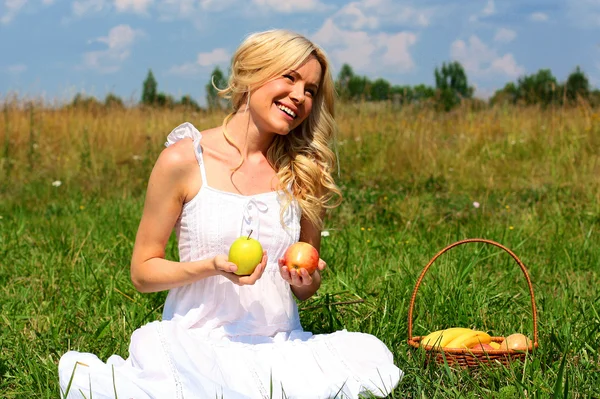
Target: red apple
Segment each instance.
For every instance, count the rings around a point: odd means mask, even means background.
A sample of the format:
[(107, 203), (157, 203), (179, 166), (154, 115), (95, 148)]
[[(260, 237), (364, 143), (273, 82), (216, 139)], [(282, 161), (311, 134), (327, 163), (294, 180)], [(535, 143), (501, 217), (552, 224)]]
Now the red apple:
[(295, 269), (298, 271), (305, 268), (310, 275), (317, 269), (319, 260), (319, 252), (311, 244), (304, 242), (297, 242), (288, 247), (283, 257), (284, 264), (288, 267), (289, 270)]
[(481, 350), (485, 352), (486, 352), (489, 350), (495, 350), (494, 347), (488, 344), (478, 343), (470, 348), (471, 350), (475, 350), (477, 351)]

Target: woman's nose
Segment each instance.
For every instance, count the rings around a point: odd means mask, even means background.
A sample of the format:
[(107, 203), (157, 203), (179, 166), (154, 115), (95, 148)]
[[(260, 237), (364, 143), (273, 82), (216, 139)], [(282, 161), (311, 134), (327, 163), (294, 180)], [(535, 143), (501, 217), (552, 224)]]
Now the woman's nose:
[(303, 85), (297, 84), (296, 84), (292, 90), (290, 94), (290, 98), (296, 103), (301, 104), (303, 104), (305, 100), (304, 88)]

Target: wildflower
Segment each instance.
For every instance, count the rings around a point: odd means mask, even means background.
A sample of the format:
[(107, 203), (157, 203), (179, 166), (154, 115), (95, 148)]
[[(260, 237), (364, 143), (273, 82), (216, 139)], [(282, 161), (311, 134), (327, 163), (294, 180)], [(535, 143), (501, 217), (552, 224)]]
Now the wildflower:
[(371, 231), (373, 229), (370, 227), (366, 230)]
[(330, 235), (329, 231), (325, 230), (321, 232), (321, 236), (324, 237), (328, 237)]
[(86, 209), (85, 208), (85, 206), (84, 205), (80, 205), (79, 209), (82, 210)]
[(514, 228), (514, 226), (509, 226), (509, 230), (513, 230)]
[(363, 227), (360, 228), (362, 232), (363, 231), (366, 229)]
[(57, 181), (52, 182), (52, 186), (57, 187), (61, 186), (62, 184), (63, 183), (59, 180), (55, 180)]
[(370, 243), (371, 240), (370, 241), (368, 238), (367, 243)]
[(474, 202), (472, 203), (474, 204), (472, 204), (474, 208), (478, 209), (480, 207), (480, 203), (476, 201)]

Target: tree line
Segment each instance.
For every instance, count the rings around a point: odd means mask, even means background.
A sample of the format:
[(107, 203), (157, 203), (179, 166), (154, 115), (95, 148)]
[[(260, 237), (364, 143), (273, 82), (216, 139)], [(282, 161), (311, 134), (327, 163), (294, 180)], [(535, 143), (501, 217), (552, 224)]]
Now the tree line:
[[(389, 102), (400, 106), (413, 105), (431, 106), (440, 111), (449, 111), (465, 102), (481, 107), (503, 104), (508, 104), (524, 106), (539, 105), (544, 107), (554, 105), (569, 106), (584, 102), (593, 106), (600, 106), (600, 90), (592, 88), (586, 74), (577, 66), (564, 82), (559, 82), (549, 69), (542, 69), (533, 74), (521, 76), (514, 82), (507, 83), (503, 88), (498, 90), (487, 101), (474, 97), (474, 87), (469, 84), (467, 75), (462, 65), (456, 61), (452, 61), (435, 68), (434, 73), (435, 85), (393, 85), (383, 78), (372, 80), (368, 77), (356, 74), (349, 64), (343, 64), (335, 80), (335, 84), (339, 99), (343, 102)], [(199, 111), (203, 109), (188, 93), (177, 100), (171, 95), (158, 91), (158, 84), (150, 68), (142, 86), (142, 93), (139, 105), (147, 107), (165, 108), (184, 107)], [(227, 78), (220, 68), (216, 67), (211, 73), (209, 81), (206, 85), (206, 105), (204, 109), (212, 110), (222, 110), (227, 108), (228, 103), (219, 97), (217, 88), (224, 88), (227, 84)], [(113, 93), (107, 95), (103, 104), (93, 97), (77, 94), (70, 105), (78, 107), (125, 107), (123, 101)]]

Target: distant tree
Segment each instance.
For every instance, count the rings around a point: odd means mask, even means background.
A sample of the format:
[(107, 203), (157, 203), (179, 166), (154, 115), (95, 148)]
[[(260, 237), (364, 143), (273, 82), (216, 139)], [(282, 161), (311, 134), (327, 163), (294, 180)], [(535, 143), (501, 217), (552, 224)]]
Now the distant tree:
[(122, 109), (125, 108), (124, 104), (121, 98), (112, 93), (110, 93), (105, 97), (104, 104), (106, 108), (118, 109)]
[(227, 80), (224, 75), (220, 68), (217, 65), (211, 74), (211, 78), (209, 82), (206, 86), (206, 93), (207, 105), (209, 109), (214, 110), (220, 110), (226, 107), (225, 103), (219, 96), (217, 88), (224, 89), (227, 85)]
[(517, 85), (513, 82), (509, 82), (501, 89), (496, 91), (490, 100), (490, 105), (503, 104), (515, 104), (519, 97), (519, 91)]
[(412, 102), (423, 102), (427, 101), (431, 99), (435, 96), (435, 88), (428, 86), (424, 84), (420, 84), (413, 87), (412, 90)]
[(199, 111), (201, 108), (197, 102), (189, 95), (186, 95), (182, 96), (178, 104), (178, 105), (182, 106), (186, 108), (189, 108), (195, 111)]
[(565, 92), (567, 99), (568, 103), (575, 103), (579, 99), (589, 100), (590, 92), (591, 90), (589, 81), (587, 77), (578, 65), (575, 70), (569, 75), (565, 84)]
[(156, 102), (157, 98), (157, 82), (153, 74), (151, 68), (148, 72), (147, 76), (143, 83), (142, 99), (142, 103), (146, 105), (152, 105)]
[(370, 87), (370, 96), (371, 100), (376, 101), (384, 101), (390, 98), (391, 91), (391, 87), (390, 83), (386, 80), (379, 78), (372, 83)]
[(592, 106), (596, 107), (600, 106), (600, 90), (596, 89), (597, 90), (591, 90), (590, 93), (589, 97), (589, 101)]
[(367, 77), (363, 76), (357, 76), (355, 75), (350, 78), (348, 82), (348, 94), (350, 99), (355, 100), (369, 100), (369, 94), (371, 83)]
[(156, 99), (154, 104), (160, 107), (167, 108), (171, 108), (175, 105), (175, 101), (173, 97), (171, 95), (161, 92), (156, 95)]
[(355, 76), (353, 70), (349, 64), (343, 64), (341, 69), (338, 75), (338, 78), (336, 82), (337, 90), (341, 99), (344, 100), (350, 100), (349, 84), (350, 80)]
[(462, 65), (458, 62), (454, 61), (447, 64), (443, 63), (441, 68), (436, 68), (434, 73), (435, 75), (436, 87), (438, 99), (438, 103), (441, 108), (447, 111), (460, 104), (461, 100), (472, 98), (474, 89), (468, 85), (467, 76)]
[(540, 69), (537, 73), (521, 77), (518, 80), (517, 86), (518, 90), (518, 100), (526, 105), (540, 104), (546, 106), (558, 101), (559, 97), (558, 83), (556, 79), (553, 75), (550, 69)]
[(100, 110), (104, 105), (93, 96), (88, 96), (81, 93), (77, 93), (74, 97), (70, 105), (70, 106), (74, 108), (78, 108), (88, 110)]
[(390, 97), (395, 104), (400, 104), (402, 105), (407, 104), (413, 101), (413, 91), (412, 87), (408, 86), (403, 86), (395, 85), (390, 88)]

